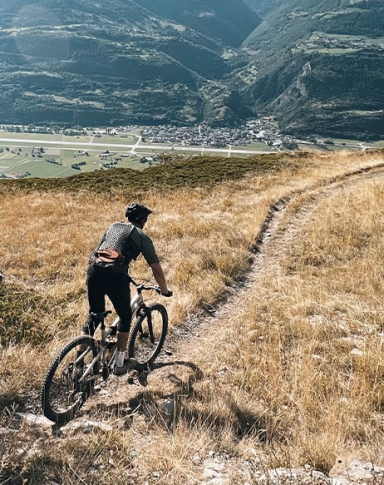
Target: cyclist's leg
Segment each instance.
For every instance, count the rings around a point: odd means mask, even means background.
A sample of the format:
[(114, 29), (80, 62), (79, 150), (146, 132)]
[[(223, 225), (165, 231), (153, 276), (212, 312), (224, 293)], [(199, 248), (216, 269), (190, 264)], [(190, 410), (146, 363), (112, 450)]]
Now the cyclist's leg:
[[(102, 313), (105, 309), (105, 295), (104, 282), (102, 276), (93, 266), (89, 266), (87, 271), (86, 282), (87, 292), (89, 307), (89, 316), (82, 329), (82, 335), (93, 336), (97, 327), (100, 322), (92, 316), (92, 313)], [(83, 345), (77, 348), (78, 354), (79, 356), (86, 349)]]
[(91, 265), (88, 269), (86, 278), (87, 294), (89, 306), (89, 316), (83, 328), (83, 334), (93, 336), (94, 333), (100, 321), (96, 319), (92, 316), (92, 313), (101, 313), (105, 311), (105, 296), (106, 292), (105, 285), (105, 275), (100, 272)]
[(120, 320), (118, 325), (117, 342), (117, 348), (118, 352), (117, 357), (117, 365), (121, 367), (124, 365), (124, 358), (127, 347), (131, 320), (130, 293), (129, 277), (124, 274), (115, 274), (108, 288), (107, 294), (111, 301)]

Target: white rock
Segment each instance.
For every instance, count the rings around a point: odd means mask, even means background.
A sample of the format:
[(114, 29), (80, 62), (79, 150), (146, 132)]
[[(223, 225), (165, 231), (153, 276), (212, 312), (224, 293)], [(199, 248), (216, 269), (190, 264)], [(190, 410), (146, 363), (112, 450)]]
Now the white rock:
[(52, 427), (54, 423), (48, 419), (44, 416), (40, 415), (35, 415), (31, 413), (28, 413), (18, 412), (15, 414), (22, 418), (25, 423), (32, 425), (36, 425), (46, 427)]
[[(363, 481), (363, 483), (369, 483), (373, 481), (374, 477), (372, 473), (374, 470), (374, 465), (370, 462), (359, 459), (356, 455), (351, 454), (347, 454), (338, 457), (329, 473), (330, 477), (340, 482), (340, 485), (348, 484), (359, 481)], [(333, 485), (339, 485), (336, 481)]]
[(61, 432), (66, 433), (79, 431), (83, 431), (84, 433), (88, 433), (97, 429), (107, 432), (109, 432), (113, 430), (112, 426), (108, 424), (98, 421), (91, 421), (84, 419), (81, 420), (77, 420), (69, 423), (65, 426), (61, 428)]
[(353, 348), (350, 353), (353, 355), (360, 357), (364, 355), (364, 352), (357, 348)]
[(330, 482), (330, 485), (351, 485), (352, 481), (351, 483), (350, 480), (344, 477), (340, 477), (342, 476), (338, 477), (333, 477)]
[(223, 476), (224, 465), (223, 464), (211, 459), (207, 459), (204, 463), (204, 467), (203, 476), (206, 478), (222, 478)]

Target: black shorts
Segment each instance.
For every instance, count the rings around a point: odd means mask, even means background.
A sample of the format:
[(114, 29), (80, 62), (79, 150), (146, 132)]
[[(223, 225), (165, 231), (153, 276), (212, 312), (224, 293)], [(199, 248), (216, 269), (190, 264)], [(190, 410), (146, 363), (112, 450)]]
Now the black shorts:
[[(105, 296), (108, 296), (116, 312), (120, 319), (118, 330), (122, 332), (129, 332), (132, 314), (130, 304), (130, 279), (127, 273), (112, 272), (100, 267), (94, 265), (90, 265), (87, 272), (86, 283), (88, 296), (89, 308), (89, 313), (101, 313), (105, 311)], [(84, 333), (93, 334), (99, 322), (96, 321), (90, 316), (83, 328)]]

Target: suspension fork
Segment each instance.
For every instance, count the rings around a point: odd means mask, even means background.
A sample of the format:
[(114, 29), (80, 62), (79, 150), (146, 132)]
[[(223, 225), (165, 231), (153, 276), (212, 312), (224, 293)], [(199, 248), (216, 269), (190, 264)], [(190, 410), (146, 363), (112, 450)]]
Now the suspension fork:
[[(150, 310), (146, 305), (143, 309), (143, 312), (146, 316), (148, 324), (148, 330), (150, 339), (152, 344), (155, 342), (154, 332), (153, 331), (152, 318), (152, 314)], [(144, 333), (141, 328), (141, 332), (143, 336), (144, 334)]]
[[(150, 338), (152, 343), (154, 342), (154, 338), (152, 321), (151, 312), (147, 306), (144, 303), (136, 310), (137, 318), (143, 317), (144, 319), (146, 316), (148, 323), (148, 329)], [(139, 329), (140, 337), (143, 338), (147, 337), (147, 336), (144, 332), (141, 324)]]

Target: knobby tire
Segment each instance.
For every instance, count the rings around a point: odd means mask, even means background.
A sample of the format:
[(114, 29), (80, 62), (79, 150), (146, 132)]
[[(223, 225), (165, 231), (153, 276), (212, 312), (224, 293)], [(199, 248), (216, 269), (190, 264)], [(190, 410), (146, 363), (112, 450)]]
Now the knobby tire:
[(78, 384), (73, 364), (77, 356), (77, 346), (82, 345), (90, 350), (84, 359), (83, 371), (84, 371), (97, 354), (97, 343), (95, 339), (87, 336), (82, 336), (74, 339), (61, 349), (51, 364), (46, 375), (42, 391), (42, 406), (44, 415), (49, 419), (57, 424), (62, 424), (71, 420), (85, 402), (91, 393), (95, 384), (95, 376), (99, 377), (99, 366), (97, 361), (93, 369), (84, 382)]
[(159, 354), (163, 346), (167, 332), (168, 326), (168, 315), (165, 307), (160, 304), (154, 304), (143, 307), (130, 333), (128, 343), (128, 349), (129, 357), (135, 359), (137, 363), (137, 370), (141, 371), (148, 370), (151, 368), (156, 358)]

